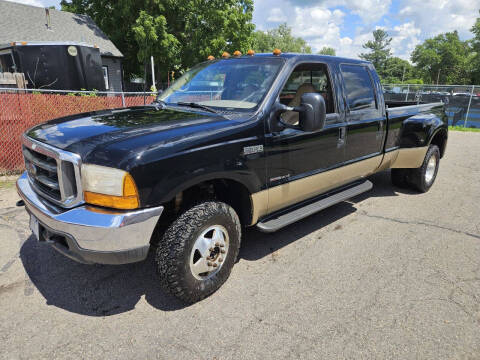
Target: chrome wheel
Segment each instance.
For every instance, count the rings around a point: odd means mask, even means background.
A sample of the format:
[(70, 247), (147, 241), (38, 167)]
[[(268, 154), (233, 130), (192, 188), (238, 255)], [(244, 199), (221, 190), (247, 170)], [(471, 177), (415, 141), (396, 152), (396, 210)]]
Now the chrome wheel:
[(429, 185), (432, 181), (435, 175), (436, 170), (438, 161), (437, 162), (437, 158), (434, 154), (433, 156), (431, 156), (427, 164), (427, 167), (425, 173), (425, 182)]
[(195, 240), (190, 257), (190, 269), (194, 277), (199, 280), (206, 280), (212, 276), (220, 270), (228, 253), (229, 243), (228, 232), (222, 225), (213, 225), (204, 230), (199, 237)]

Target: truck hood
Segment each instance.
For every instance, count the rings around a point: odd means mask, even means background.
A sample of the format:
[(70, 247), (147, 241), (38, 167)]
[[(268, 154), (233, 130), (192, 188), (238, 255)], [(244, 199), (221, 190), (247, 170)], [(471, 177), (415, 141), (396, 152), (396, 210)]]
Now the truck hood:
[(49, 121), (28, 130), (27, 136), (55, 147), (81, 155), (83, 161), (107, 165), (112, 162), (119, 166), (135, 154), (137, 159), (149, 150), (177, 151), (179, 146), (183, 143), (182, 149), (198, 145), (198, 139), (202, 139), (203, 144), (213, 133), (226, 132), (239, 124), (239, 119), (231, 120), (220, 115), (201, 112), (194, 112), (173, 108), (160, 109), (153, 106), (144, 106), (79, 114)]

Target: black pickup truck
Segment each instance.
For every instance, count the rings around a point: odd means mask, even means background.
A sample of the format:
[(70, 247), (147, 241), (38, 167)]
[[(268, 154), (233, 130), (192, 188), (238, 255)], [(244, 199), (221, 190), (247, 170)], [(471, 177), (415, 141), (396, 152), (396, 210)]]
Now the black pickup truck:
[(264, 232), (272, 232), (332, 205), (371, 189), (372, 183), (365, 177), (390, 168), (393, 185), (411, 187), (425, 193), (432, 186), (446, 147), (448, 132), (443, 103), (420, 104), (386, 103), (375, 68), (368, 62), (327, 56), (277, 53), (227, 57), (207, 61), (190, 69), (157, 98), (152, 105), (86, 113), (54, 120), (30, 129), (22, 136), (26, 171), (17, 182), (18, 192), (30, 215), (30, 227), (38, 240), (48, 244), (72, 259), (86, 263), (120, 264), (145, 260), (150, 249), (154, 251), (160, 283), (171, 293), (187, 302), (195, 302), (214, 292), (226, 281), (237, 258), (243, 228), (253, 226)]

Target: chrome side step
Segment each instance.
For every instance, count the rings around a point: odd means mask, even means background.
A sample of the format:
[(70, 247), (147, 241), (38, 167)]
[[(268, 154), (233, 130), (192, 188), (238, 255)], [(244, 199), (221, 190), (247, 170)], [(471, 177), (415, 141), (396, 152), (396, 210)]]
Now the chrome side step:
[(278, 215), (274, 215), (263, 220), (256, 225), (259, 230), (267, 233), (274, 232), (284, 227), (324, 209), (338, 203), (370, 190), (374, 186), (370, 181), (366, 180), (366, 181), (354, 186), (348, 188), (342, 191), (337, 192), (329, 196), (323, 198), (291, 211), (278, 213)]

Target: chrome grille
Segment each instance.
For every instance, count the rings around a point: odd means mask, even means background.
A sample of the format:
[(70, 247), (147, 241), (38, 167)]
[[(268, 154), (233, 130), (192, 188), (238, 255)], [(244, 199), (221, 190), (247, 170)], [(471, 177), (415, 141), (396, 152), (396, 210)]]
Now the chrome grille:
[(80, 174), (81, 160), (79, 155), (61, 150), (34, 140), (24, 135), (23, 138), (23, 153), (25, 165), (30, 183), (36, 192), (40, 195), (55, 203), (64, 207), (72, 207), (83, 202), (83, 194), (81, 189)]

